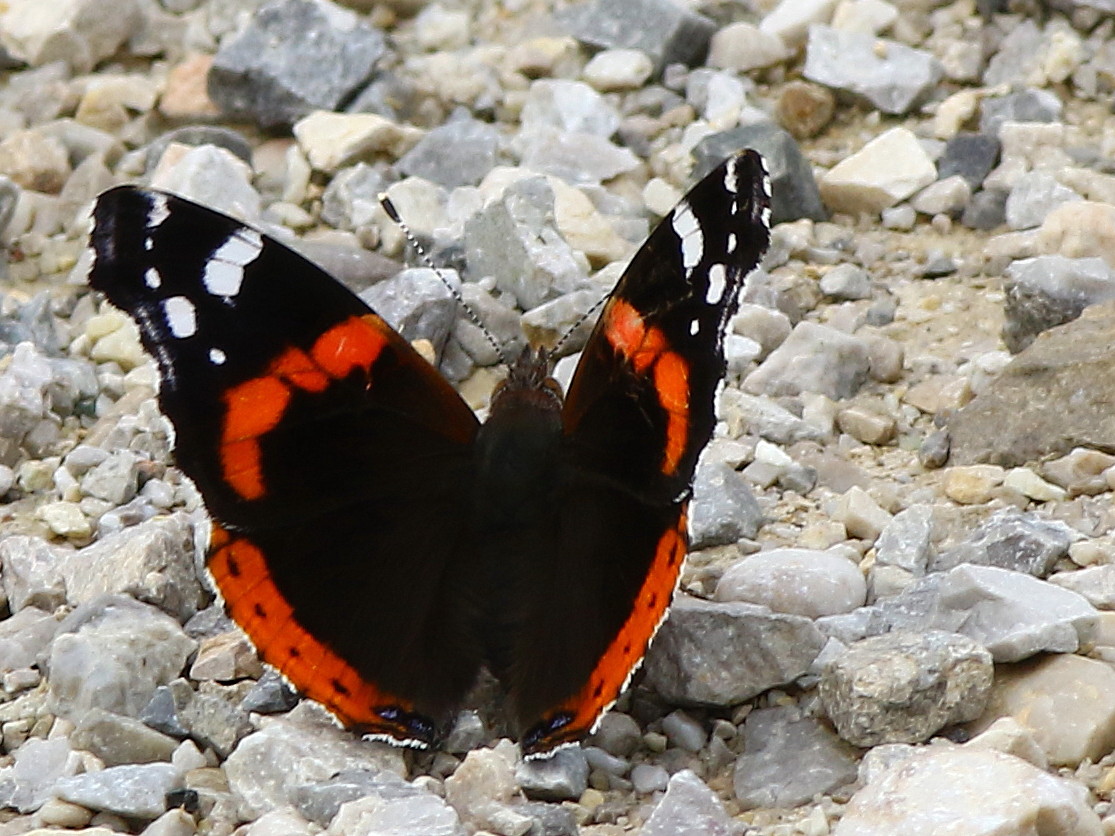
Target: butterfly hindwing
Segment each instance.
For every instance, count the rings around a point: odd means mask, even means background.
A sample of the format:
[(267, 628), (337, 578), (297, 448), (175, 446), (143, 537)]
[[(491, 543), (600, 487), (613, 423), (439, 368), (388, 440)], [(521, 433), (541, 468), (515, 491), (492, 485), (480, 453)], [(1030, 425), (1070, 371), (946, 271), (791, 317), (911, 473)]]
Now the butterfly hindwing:
[[(215, 522), (208, 564), (233, 618), (246, 630), (263, 656), (307, 695), (325, 704), (352, 727), (417, 745), (430, 744), (438, 716), (458, 704), (483, 662), (469, 639), (452, 592), (457, 572), (468, 572), (451, 555), (461, 525), (460, 498), (467, 490), (469, 449), (479, 423), (451, 386), (392, 329), (343, 286), (284, 245), (230, 218), (172, 195), (121, 186), (101, 195), (94, 212), (92, 285), (133, 317), (161, 372), (160, 405), (174, 426), (177, 462), (199, 489)], [(407, 562), (421, 554), (422, 572)]]

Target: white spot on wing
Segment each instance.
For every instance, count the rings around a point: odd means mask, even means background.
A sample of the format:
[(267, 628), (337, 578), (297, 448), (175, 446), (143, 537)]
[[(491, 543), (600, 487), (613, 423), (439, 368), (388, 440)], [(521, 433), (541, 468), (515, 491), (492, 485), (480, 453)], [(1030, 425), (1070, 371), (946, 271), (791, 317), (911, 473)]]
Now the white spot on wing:
[(262, 239), (258, 232), (248, 227), (238, 230), (215, 250), (206, 264), (203, 279), (206, 289), (214, 295), (229, 298), (238, 295), (244, 276), (244, 268), (258, 257), (262, 249)]
[(174, 337), (181, 339), (193, 336), (197, 330), (196, 310), (194, 304), (184, 296), (175, 296), (167, 299), (163, 302), (163, 308), (169, 330)]
[(147, 217), (147, 229), (154, 229), (161, 225), (170, 215), (167, 198), (165, 195), (158, 193), (152, 193), (150, 207)]
[(691, 336), (695, 336), (699, 333), (700, 329), (700, 323), (698, 319), (694, 318), (690, 323), (689, 332)]
[(710, 267), (708, 274), (708, 288), (706, 294), (706, 302), (713, 305), (719, 304), (723, 297), (726, 286), (727, 275), (725, 265), (721, 263), (716, 263)]
[(692, 270), (700, 261), (703, 254), (703, 236), (699, 222), (687, 200), (682, 200), (675, 209), (672, 224), (673, 228), (681, 241), (683, 264), (687, 272)]
[(725, 168), (725, 172), (724, 185), (727, 191), (734, 194), (738, 191), (738, 169), (737, 160), (733, 159)]
[(146, 286), (150, 289), (157, 289), (161, 287), (162, 281), (161, 277), (157, 270), (153, 267), (149, 267), (144, 274), (144, 279)]
[(738, 245), (738, 238), (735, 232), (731, 232), (728, 234), (727, 245), (727, 251), (729, 254), (734, 253)]
[(211, 348), (209, 352), (209, 358), (212, 363), (216, 365), (222, 365), (227, 361), (227, 356), (225, 352), (218, 348)]

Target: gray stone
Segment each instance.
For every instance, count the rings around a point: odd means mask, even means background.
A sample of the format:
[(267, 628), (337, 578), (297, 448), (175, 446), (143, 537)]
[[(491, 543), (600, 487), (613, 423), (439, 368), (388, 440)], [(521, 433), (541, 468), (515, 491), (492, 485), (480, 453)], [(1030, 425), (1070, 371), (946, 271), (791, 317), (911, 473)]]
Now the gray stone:
[(862, 340), (829, 326), (802, 320), (782, 344), (770, 354), (762, 364), (744, 380), (744, 388), (747, 392), (772, 396), (800, 394), (804, 392), (816, 392), (837, 400), (853, 396), (866, 381), (869, 373), (869, 350)]
[(179, 687), (170, 689), (175, 698), (177, 719), (193, 739), (203, 746), (211, 748), (220, 756), (227, 757), (242, 739), (255, 730), (246, 710), (240, 706), (240, 692), (211, 682), (202, 682), (197, 692)]
[(820, 698), (842, 739), (862, 748), (886, 743), (921, 743), (946, 726), (973, 720), (981, 714), (987, 702), (993, 678), (992, 654), (967, 637), (931, 629), (923, 632), (893, 632), (855, 642), (826, 666), (819, 684)]
[(1015, 25), (1008, 27), (994, 55), (992, 55), (983, 73), (983, 83), (987, 86), (1024, 84), (1035, 71), (1040, 71), (1042, 63), (1045, 58), (1045, 37), (1038, 25), (1032, 19), (1022, 18)]
[(493, 277), (497, 289), (512, 294), (521, 309), (528, 310), (581, 287), (586, 280), (572, 249), (554, 231), (554, 194), (543, 177), (531, 177), (509, 185), (501, 199), (492, 202), (465, 223), (463, 239), (470, 281), (477, 281), (486, 276)]
[(558, 15), (558, 19), (575, 38), (594, 47), (639, 49), (653, 60), (656, 72), (673, 63), (695, 64), (705, 57), (710, 37), (716, 30), (716, 24), (706, 17), (664, 0), (594, 0), (589, 3), (570, 7)]
[(191, 685), (184, 679), (176, 679), (169, 684), (157, 687), (147, 705), (140, 711), (138, 718), (146, 725), (157, 731), (164, 733), (177, 739), (183, 739), (189, 736), (189, 731), (183, 723), (178, 711), (178, 703), (186, 703), (192, 693)]
[(947, 141), (938, 164), (938, 175), (941, 180), (958, 174), (964, 178), (975, 192), (982, 184), (984, 179), (998, 161), (1000, 150), (1000, 144), (996, 136), (979, 133), (960, 132)]
[(1087, 307), (1078, 319), (1042, 333), (966, 406), (952, 415), (949, 421), (952, 463), (962, 465), (985, 462), (1007, 467), (1019, 466), (1068, 452), (1078, 446), (1104, 450), (1115, 449), (1115, 364), (1115, 302), (1109, 301)]
[(652, 812), (640, 832), (641, 836), (729, 836), (735, 832), (734, 822), (728, 815), (716, 794), (691, 770), (684, 769), (671, 776), (666, 792)]
[(519, 152), (521, 165), (531, 170), (555, 176), (573, 184), (598, 184), (634, 170), (640, 165), (640, 161), (630, 149), (616, 145), (605, 137), (590, 133), (560, 130), (552, 128), (537, 128), (523, 131), (513, 140), (513, 145)]
[(182, 784), (183, 775), (176, 766), (166, 763), (114, 766), (101, 771), (60, 778), (54, 787), (59, 798), (90, 809), (108, 812), (131, 818), (153, 820), (167, 810), (166, 794)]
[(671, 744), (689, 752), (696, 753), (701, 751), (707, 742), (708, 736), (701, 724), (683, 710), (677, 709), (662, 719), (662, 729)]
[(54, 639), (60, 625), (58, 619), (52, 614), (31, 606), (26, 606), (0, 622), (0, 674), (38, 665), (41, 657)]
[(578, 799), (587, 787), (589, 772), (588, 763), (580, 747), (559, 749), (551, 757), (522, 761), (515, 771), (515, 780), (527, 797), (535, 800), (558, 801)]
[(814, 618), (848, 612), (865, 604), (867, 592), (866, 583), (859, 567), (843, 555), (810, 549), (780, 548), (761, 552), (744, 558), (728, 568), (717, 583), (715, 597), (716, 601), (738, 601), (765, 606), (774, 611)]
[(824, 206), (810, 163), (791, 134), (771, 122), (760, 122), (708, 135), (693, 149), (696, 162), (694, 176), (699, 177), (713, 170), (723, 159), (745, 147), (753, 148), (761, 153), (771, 179), (771, 223), (776, 224), (806, 218), (819, 221), (827, 219), (828, 213)]
[(728, 463), (705, 456), (699, 462), (694, 480), (693, 497), (689, 519), (691, 546), (694, 550), (733, 543), (745, 538), (750, 539), (755, 537), (764, 520), (762, 511), (745, 479)]
[(816, 625), (822, 633), (847, 645), (867, 637), (900, 630), (914, 631), (925, 630), (935, 626), (935, 621), (940, 610), (940, 589), (944, 576), (937, 574), (924, 577), (907, 586), (900, 594), (880, 600), (873, 605), (862, 607), (850, 613), (816, 619)]
[(764, 808), (791, 808), (807, 803), (816, 795), (824, 794), (854, 781), (857, 773), (856, 752), (823, 724), (814, 718), (801, 716), (797, 708), (789, 706), (753, 710), (743, 724), (744, 748), (735, 765), (733, 779), (734, 792), (743, 809)]
[(670, 776), (666, 769), (656, 764), (645, 764), (637, 764), (631, 771), (631, 783), (636, 792), (643, 794), (660, 791), (667, 789)]
[(1059, 559), (1068, 555), (1069, 546), (1078, 538), (1077, 534), (1063, 522), (1043, 519), (1035, 514), (1004, 511), (995, 514), (958, 545), (940, 554), (932, 566), (932, 571), (944, 571), (965, 563), (988, 566), (994, 566), (1043, 578), (1048, 576)]
[(423, 136), (415, 146), (398, 160), (397, 167), (405, 175), (418, 176), (447, 188), (478, 184), (496, 163), (500, 137), (498, 129), (490, 124), (471, 119), (456, 119), (433, 129)]
[(170, 760), (178, 745), (177, 740), (146, 725), (139, 720), (112, 713), (99, 708), (94, 708), (82, 717), (71, 736), (71, 743), (77, 748), (91, 752), (98, 757), (108, 766), (149, 763)]
[(226, 40), (218, 50), (208, 76), (209, 97), (229, 116), (249, 119), (265, 127), (288, 125), (314, 110), (337, 110), (343, 102), (368, 81), (386, 45), (382, 34), (352, 12), (325, 0), (278, 0), (256, 11), (249, 24), (238, 36)]
[(945, 574), (940, 587), (940, 611), (935, 620), (940, 628), (954, 630), (972, 638), (990, 651), (996, 662), (1016, 662), (1040, 652), (1072, 653), (1093, 641), (1099, 622), (1099, 613), (1086, 599), (1075, 593), (1025, 574), (995, 567), (963, 564)]
[(0, 30), (0, 40), (7, 54), (34, 66), (64, 61), (76, 73), (88, 72), (102, 60), (111, 56), (139, 28), (142, 17), (139, 3), (134, 0), (122, 0), (107, 7), (96, 0), (58, 0), (47, 10), (35, 2), (13, 3), (6, 12), (4, 23)]
[(614, 106), (602, 95), (583, 82), (561, 79), (539, 79), (532, 83), (523, 104), (520, 119), (523, 131), (527, 133), (541, 129), (555, 129), (563, 133), (589, 134), (606, 138), (614, 134), (619, 125), (620, 115)]
[(991, 189), (976, 192), (962, 214), (960, 220), (962, 225), (968, 228), (978, 230), (990, 230), (1005, 224), (1005, 205), (1008, 193), (1004, 191)]
[(430, 792), (417, 794), (395, 799), (372, 795), (343, 804), (335, 819), (324, 832), (328, 836), (351, 836), (355, 834), (390, 834), (394, 836), (466, 836), (467, 831), (462, 825), (456, 812), (442, 799)]
[(296, 705), (299, 699), (297, 694), (280, 674), (273, 669), (267, 667), (263, 673), (242, 700), (239, 707), (245, 711), (262, 714), (272, 714), (288, 711)]
[(764, 607), (740, 603), (719, 603), (678, 595), (646, 658), (647, 681), (668, 701), (683, 705), (734, 706), (772, 687), (789, 683), (806, 672), (824, 645), (824, 637), (809, 619), (800, 616), (772, 613)]
[(0, 804), (23, 813), (35, 812), (54, 795), (55, 785), (61, 778), (77, 774), (82, 768), (81, 758), (64, 738), (44, 739), (31, 737), (15, 750), (13, 764), (0, 769)]
[(846, 263), (835, 266), (821, 277), (819, 285), (822, 292), (827, 296), (840, 301), (859, 300), (871, 298), (873, 291), (873, 282), (865, 270), (853, 264)]
[(65, 582), (67, 599), (71, 605), (80, 605), (107, 594), (124, 594), (153, 605), (183, 620), (188, 619), (205, 604), (208, 594), (199, 581), (195, 560), (195, 523), (187, 513), (179, 512), (171, 515), (154, 518), (106, 537), (76, 552), (57, 553), (56, 558)]
[(62, 623), (50, 650), (48, 679), (53, 711), (76, 722), (95, 708), (135, 717), (149, 702), (156, 687), (166, 683), (179, 674), (195, 645), (172, 618), (149, 606), (124, 597), (104, 596), (77, 607)]
[(912, 506), (896, 514), (886, 525), (875, 543), (876, 565), (899, 567), (919, 577), (925, 574), (930, 563), (934, 559), (936, 552), (933, 542), (933, 510), (931, 506), (922, 504)]
[(1009, 93), (999, 97), (987, 97), (982, 99), (980, 107), (980, 119), (979, 134), (998, 138), (1001, 126), (1007, 122), (1033, 122), (1050, 123), (1059, 121), (1061, 117), (1062, 105), (1056, 94), (1047, 90), (1029, 88)]
[(590, 739), (595, 745), (612, 755), (623, 758), (628, 758), (642, 743), (642, 731), (636, 721), (629, 715), (613, 710), (605, 714), (601, 719), (598, 727)]
[(1021, 175), (1014, 183), (1008, 196), (1005, 207), (1005, 215), (1007, 224), (1011, 229), (1018, 230), (1040, 226), (1050, 212), (1055, 208), (1065, 203), (1084, 200), (1076, 191), (1060, 183), (1052, 173), (1042, 170), (1035, 170)]
[(267, 718), (259, 731), (243, 739), (223, 765), (240, 815), (246, 820), (253, 820), (268, 810), (290, 803), (289, 794), (294, 787), (327, 781), (337, 774), (348, 771), (392, 772), (401, 775), (404, 771), (402, 754), (384, 744), (360, 740), (349, 733), (337, 728), (316, 709), (307, 709), (305, 702), (286, 717)]
[(1017, 353), (1027, 347), (1039, 333), (1077, 318), (1087, 306), (1115, 298), (1115, 274), (1101, 257), (1071, 259), (1060, 255), (1044, 255), (1015, 261), (1006, 269), (1004, 341), (1011, 353)]
[(368, 796), (375, 796), (386, 801), (427, 793), (394, 773), (385, 771), (360, 771), (348, 770), (331, 777), (327, 780), (290, 787), (288, 795), (291, 803), (306, 820), (326, 828), (336, 816), (343, 804)]
[[(420, 267), (406, 269), (391, 278), (373, 285), (359, 294), (361, 299), (380, 315), (408, 341), (423, 339), (429, 340), (438, 352), (444, 346), (456, 317), (458, 304), (453, 295), (433, 269)], [(454, 270), (444, 270), (442, 275), (454, 286), (459, 286), (459, 278)]]
[(782, 445), (788, 445), (805, 440), (820, 441), (827, 435), (824, 431), (795, 415), (769, 398), (762, 395), (750, 395), (733, 388), (726, 388), (721, 391), (719, 415), (733, 427), (733, 435), (756, 434), (768, 441)]
[(914, 49), (893, 41), (881, 40), (869, 34), (836, 29), (821, 24), (810, 26), (803, 75), (809, 80), (860, 96), (886, 114), (906, 114), (932, 91), (943, 76), (943, 67), (930, 53)]

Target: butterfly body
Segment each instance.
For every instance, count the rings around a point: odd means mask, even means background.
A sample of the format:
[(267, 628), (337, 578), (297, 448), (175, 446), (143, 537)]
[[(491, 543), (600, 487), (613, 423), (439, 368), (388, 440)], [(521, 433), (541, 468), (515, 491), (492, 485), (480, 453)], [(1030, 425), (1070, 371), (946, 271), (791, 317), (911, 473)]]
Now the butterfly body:
[(745, 275), (756, 266), (768, 240), (769, 190), (758, 154), (743, 152), (703, 179), (650, 236), (605, 304), (564, 399), (544, 351), (528, 349), (512, 364), (482, 424), (446, 380), (385, 322), (327, 274), (272, 239), (230, 218), (170, 195), (122, 186), (102, 194), (94, 213), (92, 285), (132, 316), (161, 373), (160, 405), (175, 426), (177, 464), (196, 484), (214, 521), (207, 565), (230, 613), (268, 662), (357, 731), (407, 746), (435, 747), (483, 668), (506, 690), (509, 722), (527, 757), (544, 756), (583, 737), (623, 689), (668, 609), (686, 551), (686, 507), (697, 458), (714, 430), (714, 392), (724, 373), (723, 333)]

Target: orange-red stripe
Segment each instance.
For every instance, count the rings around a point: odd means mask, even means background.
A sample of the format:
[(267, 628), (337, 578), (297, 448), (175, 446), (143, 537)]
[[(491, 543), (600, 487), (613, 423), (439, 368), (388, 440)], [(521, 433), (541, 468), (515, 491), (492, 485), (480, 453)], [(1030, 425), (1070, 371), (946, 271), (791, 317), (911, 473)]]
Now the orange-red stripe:
[(322, 392), (332, 380), (342, 379), (358, 368), (370, 373), (371, 367), (388, 342), (389, 327), (378, 316), (368, 315), (363, 317), (351, 317), (320, 335), (308, 353), (300, 348), (288, 348), (271, 364), (263, 375), (245, 381), (231, 388), (224, 396), (226, 410), (223, 423), (220, 456), (223, 478), (241, 498), (249, 500), (261, 499), (267, 492), (262, 470), (261, 451), (258, 439), (278, 426), (295, 390)]
[(582, 690), (555, 709), (551, 716), (567, 713), (572, 719), (551, 735), (542, 748), (548, 748), (577, 739), (589, 731), (596, 720), (618, 697), (628, 677), (641, 660), (671, 601), (687, 549), (687, 515), (683, 506), (677, 526), (664, 532), (658, 542), (650, 569), (637, 595), (631, 612), (621, 629), (605, 651)]
[(208, 567), (224, 598), (229, 614), (245, 631), (264, 660), (286, 676), (308, 697), (320, 702), (348, 726), (373, 734), (386, 734), (405, 739), (410, 733), (407, 727), (385, 720), (378, 709), (390, 707), (413, 712), (413, 704), (381, 691), (361, 677), (357, 671), (299, 624), (290, 605), (275, 584), (261, 550), (246, 537), (236, 535), (213, 523)]
[(661, 329), (647, 326), (643, 318), (631, 304), (615, 297), (609, 304), (605, 314), (605, 335), (615, 350), (630, 362), (636, 373), (643, 374), (651, 372), (654, 389), (659, 402), (667, 416), (666, 443), (660, 468), (665, 475), (674, 475), (687, 447), (689, 429), (689, 364), (679, 353), (669, 350), (669, 343)]

